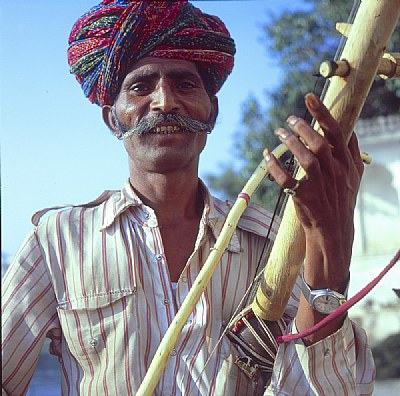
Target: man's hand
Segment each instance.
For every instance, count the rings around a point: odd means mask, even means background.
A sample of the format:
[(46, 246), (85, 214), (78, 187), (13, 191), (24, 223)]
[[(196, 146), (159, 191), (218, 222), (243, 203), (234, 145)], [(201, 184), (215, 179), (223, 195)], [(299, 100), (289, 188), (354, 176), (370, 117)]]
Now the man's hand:
[[(304, 100), (310, 113), (318, 122), (324, 132), (324, 136), (314, 131), (312, 127), (300, 118), (291, 115), (287, 121), (291, 131), (280, 128), (275, 133), (294, 155), (306, 174), (297, 187), (293, 199), (297, 214), (306, 235), (306, 262), (304, 272), (305, 281), (313, 289), (329, 288), (343, 293), (348, 280), (354, 231), (353, 217), (357, 194), (363, 170), (363, 166), (356, 138), (354, 133), (347, 145), (338, 124), (317, 97), (313, 94), (308, 94)], [(296, 181), (267, 150), (265, 156), (270, 174), (282, 188), (294, 189)], [(312, 310), (306, 301), (302, 298), (296, 322), (299, 331), (306, 329), (323, 318), (324, 316)], [(318, 333), (308, 341), (313, 343), (326, 335)], [(332, 332), (340, 326), (342, 320), (329, 330)]]

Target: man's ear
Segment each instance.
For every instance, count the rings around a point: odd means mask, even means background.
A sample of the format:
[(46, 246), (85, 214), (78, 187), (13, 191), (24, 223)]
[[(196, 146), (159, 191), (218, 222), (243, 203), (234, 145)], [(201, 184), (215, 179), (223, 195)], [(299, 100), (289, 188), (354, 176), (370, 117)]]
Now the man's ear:
[(119, 130), (113, 111), (113, 107), (110, 105), (103, 105), (102, 108), (102, 116), (103, 120), (114, 136), (116, 136), (119, 140), (122, 136), (122, 132)]
[(219, 113), (219, 109), (218, 98), (214, 95), (210, 97), (211, 103), (211, 110), (209, 120), (210, 124), (211, 122), (212, 127), (214, 127)]

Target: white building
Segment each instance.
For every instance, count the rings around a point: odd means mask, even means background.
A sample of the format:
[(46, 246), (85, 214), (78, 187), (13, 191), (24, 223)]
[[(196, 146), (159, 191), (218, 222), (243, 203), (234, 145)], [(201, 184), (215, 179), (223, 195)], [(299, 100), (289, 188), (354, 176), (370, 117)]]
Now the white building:
[[(379, 117), (369, 120), (361, 120), (357, 123), (356, 130), (359, 140), (361, 150), (366, 152), (372, 156), (372, 164), (366, 166), (360, 189), (355, 216), (355, 226), (356, 230), (353, 252), (353, 260), (351, 270), (351, 279), (350, 296), (354, 294), (375, 277), (389, 262), (400, 248), (400, 115), (392, 115), (384, 117)], [(350, 311), (350, 316), (361, 323), (368, 333), (372, 345), (392, 333), (400, 332), (400, 300), (391, 289), (400, 287), (400, 262), (393, 267), (372, 292)]]

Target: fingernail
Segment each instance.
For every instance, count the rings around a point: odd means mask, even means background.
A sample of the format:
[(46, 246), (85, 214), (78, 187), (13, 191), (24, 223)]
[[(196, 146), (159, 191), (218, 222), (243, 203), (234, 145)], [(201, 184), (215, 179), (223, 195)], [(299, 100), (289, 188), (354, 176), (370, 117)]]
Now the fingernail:
[(283, 140), (287, 138), (289, 134), (288, 133), (285, 129), (281, 128), (280, 128), (276, 130), (275, 133), (279, 138), (283, 139)]
[(268, 161), (272, 158), (271, 157), (270, 153), (268, 149), (265, 149), (263, 152), (264, 159), (267, 161)]
[(310, 93), (306, 95), (305, 98), (307, 102), (307, 103), (311, 109), (317, 109), (319, 105), (319, 101), (316, 95), (312, 93)]
[(287, 120), (286, 120), (289, 125), (292, 126), (293, 126), (298, 122), (299, 118), (295, 116), (291, 115), (292, 116), (289, 116)]

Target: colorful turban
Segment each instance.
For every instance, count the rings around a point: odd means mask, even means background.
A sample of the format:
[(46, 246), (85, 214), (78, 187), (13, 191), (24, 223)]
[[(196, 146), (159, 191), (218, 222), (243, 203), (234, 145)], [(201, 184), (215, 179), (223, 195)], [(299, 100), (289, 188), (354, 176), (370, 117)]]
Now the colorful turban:
[(218, 92), (233, 68), (235, 49), (234, 42), (222, 21), (216, 17), (204, 13), (185, 0), (175, 1), (155, 1), (104, 0), (102, 3), (92, 8), (77, 21), (73, 27), (69, 38), (68, 61), (71, 71), (81, 85), (85, 95), (93, 103), (100, 105), (113, 104), (123, 79), (130, 65), (144, 56), (150, 56), (195, 61), (211, 83), (212, 94)]

